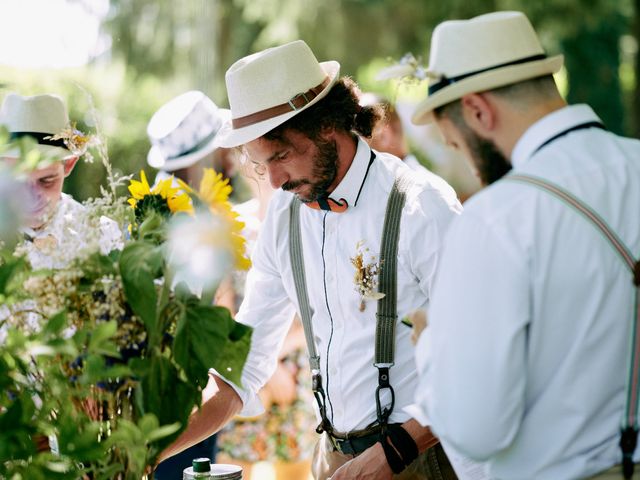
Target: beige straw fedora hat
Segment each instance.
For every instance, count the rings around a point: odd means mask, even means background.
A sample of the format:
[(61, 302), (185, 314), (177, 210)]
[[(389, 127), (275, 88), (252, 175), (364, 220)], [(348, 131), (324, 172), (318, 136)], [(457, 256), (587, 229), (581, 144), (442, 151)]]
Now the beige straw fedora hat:
[(268, 49), (248, 56), (234, 63), (226, 72), (226, 83), (232, 119), (223, 126), (216, 139), (216, 145), (224, 147), (233, 147), (245, 144), (260, 137), (316, 103), (326, 95), (338, 79), (340, 66), (336, 61), (319, 62), (305, 42), (299, 40), (281, 46)]
[[(26, 136), (31, 137), (37, 141), (39, 150), (48, 155), (67, 157), (74, 155), (66, 148), (63, 140), (53, 140), (45, 138), (60, 133), (69, 126), (69, 119), (66, 106), (59, 96), (51, 94), (46, 94), (34, 96), (22, 96), (15, 93), (9, 93), (5, 98), (0, 109), (0, 124), (4, 125), (9, 131), (11, 140)], [(16, 149), (2, 154), (10, 157), (19, 155), (19, 151)]]
[(431, 122), (433, 110), (456, 100), (469, 93), (485, 91), (557, 72), (563, 65), (563, 55), (547, 57), (529, 20), (522, 12), (493, 12), (463, 21), (446, 21), (437, 26), (432, 37), (429, 65), (427, 72), (429, 79), (428, 98), (419, 104), (412, 118), (414, 124), (423, 124)]
[(192, 90), (179, 95), (163, 105), (150, 119), (147, 129), (147, 133), (152, 146), (148, 153), (147, 159), (149, 166), (166, 171), (173, 171), (191, 166), (216, 149), (215, 140), (221, 127), (230, 117), (230, 110), (218, 108), (212, 100), (201, 91)]

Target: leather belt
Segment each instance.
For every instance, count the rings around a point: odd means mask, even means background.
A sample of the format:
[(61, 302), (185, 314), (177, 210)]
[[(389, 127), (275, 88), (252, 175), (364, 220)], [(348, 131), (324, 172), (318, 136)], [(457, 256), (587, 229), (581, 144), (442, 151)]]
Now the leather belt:
[(344, 434), (337, 432), (330, 433), (326, 432), (329, 439), (334, 448), (339, 452), (346, 455), (358, 455), (374, 445), (380, 438), (380, 433), (381, 427), (378, 425), (362, 430), (349, 432)]

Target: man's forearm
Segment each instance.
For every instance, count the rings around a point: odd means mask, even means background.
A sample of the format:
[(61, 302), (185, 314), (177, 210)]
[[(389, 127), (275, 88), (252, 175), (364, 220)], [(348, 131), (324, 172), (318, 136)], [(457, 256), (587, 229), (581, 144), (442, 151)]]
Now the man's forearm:
[(203, 402), (201, 408), (193, 412), (186, 430), (178, 437), (176, 441), (161, 453), (158, 462), (177, 454), (195, 444), (207, 438), (218, 431), (242, 409), (242, 403), (236, 392), (222, 380), (214, 375), (210, 375), (209, 381), (203, 393)]

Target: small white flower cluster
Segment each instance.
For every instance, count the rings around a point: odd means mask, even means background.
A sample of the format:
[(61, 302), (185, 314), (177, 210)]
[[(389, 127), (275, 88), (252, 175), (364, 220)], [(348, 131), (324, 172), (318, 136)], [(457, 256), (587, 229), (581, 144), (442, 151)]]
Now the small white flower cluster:
[(85, 207), (64, 193), (52, 217), (41, 231), (35, 232), (25, 232), (28, 239), (16, 247), (15, 255), (27, 257), (33, 269), (58, 269), (66, 267), (75, 261), (81, 261), (98, 251), (103, 254), (107, 254), (114, 249), (121, 249), (123, 245), (122, 233), (115, 222), (103, 216), (98, 216), (93, 209)]

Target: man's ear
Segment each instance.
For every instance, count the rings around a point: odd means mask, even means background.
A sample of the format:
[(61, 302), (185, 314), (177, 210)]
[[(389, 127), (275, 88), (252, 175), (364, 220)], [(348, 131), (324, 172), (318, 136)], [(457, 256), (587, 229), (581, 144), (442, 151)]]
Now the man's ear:
[(463, 117), (468, 126), (481, 136), (486, 138), (490, 137), (496, 125), (497, 118), (495, 105), (483, 93), (472, 93), (463, 96), (461, 100)]
[(319, 133), (320, 133), (320, 137), (324, 139), (325, 140), (331, 140), (335, 139), (335, 135), (336, 129), (332, 126), (329, 126), (322, 128)]
[(69, 176), (76, 164), (79, 158), (78, 156), (74, 156), (63, 159), (64, 175), (65, 178)]

